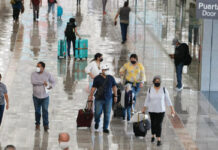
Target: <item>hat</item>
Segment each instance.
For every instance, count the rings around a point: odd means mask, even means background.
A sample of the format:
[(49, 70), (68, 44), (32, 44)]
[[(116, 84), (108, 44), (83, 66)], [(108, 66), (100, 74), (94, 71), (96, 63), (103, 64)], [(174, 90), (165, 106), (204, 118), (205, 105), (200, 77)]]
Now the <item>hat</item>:
[(109, 70), (109, 66), (107, 65), (102, 65), (101, 68), (101, 70)]
[(179, 39), (176, 37), (175, 37), (172, 42), (172, 45), (177, 45), (175, 44), (179, 42)]

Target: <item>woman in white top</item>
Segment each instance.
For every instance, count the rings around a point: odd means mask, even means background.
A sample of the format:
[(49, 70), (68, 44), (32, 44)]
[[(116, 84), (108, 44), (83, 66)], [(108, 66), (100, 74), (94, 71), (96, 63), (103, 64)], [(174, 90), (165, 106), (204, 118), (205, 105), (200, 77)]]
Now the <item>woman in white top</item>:
[(142, 110), (143, 113), (148, 109), (151, 121), (151, 127), (152, 137), (151, 142), (154, 142), (155, 140), (155, 135), (157, 139), (157, 146), (160, 146), (161, 144), (161, 138), (162, 124), (164, 117), (166, 109), (166, 105), (168, 105), (170, 107), (172, 116), (176, 115), (175, 114), (174, 107), (173, 109), (172, 103), (170, 99), (168, 90), (164, 87), (161, 86), (161, 77), (159, 76), (155, 76), (153, 79), (153, 84), (155, 85), (148, 89), (147, 94), (147, 95), (144, 106)]
[(91, 89), (93, 83), (93, 79), (98, 75), (101, 73), (100, 66), (100, 65), (103, 60), (103, 55), (100, 53), (96, 53), (93, 60), (88, 65), (85, 69), (85, 71), (89, 76), (89, 89)]

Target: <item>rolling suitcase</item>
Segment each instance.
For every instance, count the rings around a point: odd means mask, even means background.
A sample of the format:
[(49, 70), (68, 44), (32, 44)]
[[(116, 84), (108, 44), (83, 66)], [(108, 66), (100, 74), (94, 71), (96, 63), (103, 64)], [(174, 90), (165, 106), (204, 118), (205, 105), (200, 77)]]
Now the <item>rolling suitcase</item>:
[(83, 59), (83, 58), (87, 59), (88, 57), (88, 40), (86, 39), (77, 39), (75, 45), (75, 58), (78, 59)]
[(78, 81), (86, 78), (87, 77), (87, 73), (85, 72), (85, 68), (87, 65), (87, 61), (78, 61), (80, 62), (76, 61), (74, 63), (74, 76), (76, 81)]
[[(85, 109), (80, 109), (78, 113), (77, 120), (77, 128), (80, 127), (88, 127), (90, 128), (92, 123), (93, 117), (94, 115), (92, 109), (92, 105), (93, 101), (87, 101), (87, 103)], [(90, 109), (91, 108), (90, 110), (88, 107), (89, 103), (91, 103)]]
[(140, 121), (139, 117), (140, 119), (139, 115), (143, 113), (138, 113), (138, 122), (134, 122), (133, 125), (133, 130), (136, 137), (142, 136), (140, 137), (145, 137), (147, 133), (147, 130), (149, 130), (151, 126), (149, 120), (144, 118), (144, 119)]
[(118, 104), (115, 104), (114, 109), (114, 117), (119, 118), (123, 118), (124, 116), (124, 108), (120, 103), (116, 103)]
[(59, 40), (58, 43), (58, 58), (66, 58), (67, 46), (65, 38), (64, 40)]

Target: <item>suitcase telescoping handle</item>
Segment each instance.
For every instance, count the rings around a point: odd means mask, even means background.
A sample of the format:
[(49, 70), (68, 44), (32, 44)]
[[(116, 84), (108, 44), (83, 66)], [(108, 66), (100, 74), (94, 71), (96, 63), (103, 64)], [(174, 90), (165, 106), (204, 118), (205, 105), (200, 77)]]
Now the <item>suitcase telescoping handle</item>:
[[(87, 110), (91, 110), (92, 109), (93, 101), (92, 100), (88, 100), (86, 104), (85, 110), (86, 109)], [(89, 104), (90, 102), (91, 104), (90, 109), (88, 108)]]
[(144, 115), (143, 120), (147, 119), (145, 117), (145, 113), (139, 112), (138, 113), (138, 124), (140, 121), (140, 115)]

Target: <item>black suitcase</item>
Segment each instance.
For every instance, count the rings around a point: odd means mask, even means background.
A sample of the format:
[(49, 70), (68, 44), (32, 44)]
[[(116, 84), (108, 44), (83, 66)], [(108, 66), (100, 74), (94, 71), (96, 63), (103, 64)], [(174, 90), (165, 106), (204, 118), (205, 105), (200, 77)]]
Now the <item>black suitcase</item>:
[(141, 121), (139, 121), (139, 117), (140, 113), (138, 113), (138, 122), (134, 122), (133, 125), (133, 130), (136, 137), (141, 136), (141, 137), (145, 137), (147, 133), (147, 129), (148, 131), (151, 127), (150, 123), (148, 119), (144, 119)]

